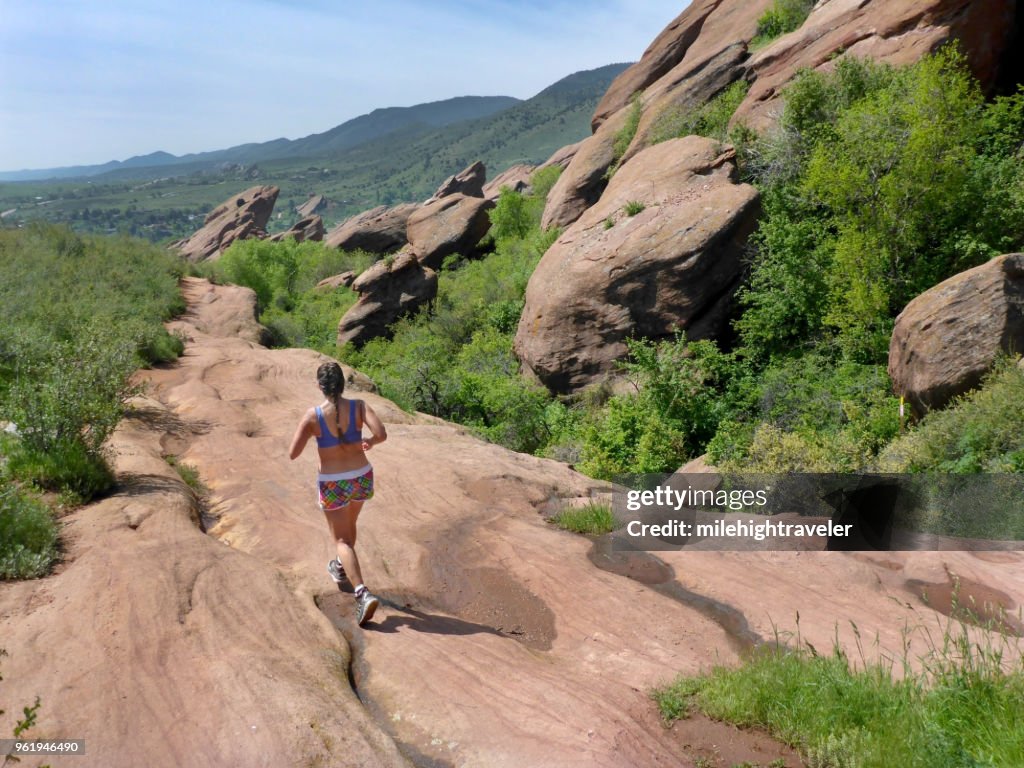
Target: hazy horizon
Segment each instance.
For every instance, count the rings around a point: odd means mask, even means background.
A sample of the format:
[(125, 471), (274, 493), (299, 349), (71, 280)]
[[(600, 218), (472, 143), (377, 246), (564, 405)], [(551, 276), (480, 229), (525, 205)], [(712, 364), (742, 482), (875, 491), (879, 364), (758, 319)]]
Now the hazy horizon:
[(525, 100), (570, 73), (637, 59), (658, 33), (688, 5), (688, 0), (621, 0), (525, 2), (464, 0), (427, 4), (396, 0), (340, 10), (327, 0), (227, 0), (212, 7), (189, 0), (171, 8), (119, 0), (99, 8), (77, 0), (59, 0), (44, 6), (21, 0), (0, 0), (0, 170), (10, 171), (96, 164), (162, 151), (180, 155), (321, 132), (377, 108), (409, 106), (461, 96), (511, 96)]

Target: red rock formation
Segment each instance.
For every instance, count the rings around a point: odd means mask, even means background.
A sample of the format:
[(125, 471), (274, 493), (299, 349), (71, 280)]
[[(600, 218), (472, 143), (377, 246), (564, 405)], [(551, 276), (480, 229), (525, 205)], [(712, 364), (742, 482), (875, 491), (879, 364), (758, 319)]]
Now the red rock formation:
[(446, 256), (457, 253), (466, 256), (472, 255), (481, 239), (486, 235), (490, 227), (488, 212), (496, 203), (482, 197), (473, 197), (460, 193), (454, 193), (438, 199), (433, 199), (420, 207), (408, 217), (407, 234), (410, 248), (420, 262), (431, 269), (439, 271)]
[(513, 191), (526, 194), (530, 188), (531, 176), (537, 167), (526, 164), (516, 164), (507, 169), (485, 185), (483, 189), (484, 197), (491, 200), (496, 200), (499, 196), (502, 188), (507, 187)]
[(326, 208), (327, 202), (326, 198), (320, 194), (310, 195), (308, 200), (296, 207), (296, 211), (301, 218), (305, 218), (322, 212)]
[(216, 258), (236, 240), (241, 239), (266, 237), (266, 226), (279, 193), (279, 188), (275, 186), (255, 186), (227, 200), (208, 214), (202, 227), (190, 237), (172, 244), (171, 248), (177, 249), (187, 260), (195, 262)]
[(313, 241), (322, 241), (324, 237), (324, 227), (322, 219), (319, 215), (312, 215), (298, 221), (287, 231), (276, 234), (269, 239), (274, 242), (280, 242), (287, 238), (293, 238), (296, 242)]
[(484, 197), (483, 190), (486, 178), (486, 168), (482, 162), (476, 161), (461, 172), (445, 179), (427, 203), (453, 194), (460, 193), (470, 197)]
[(932, 288), (911, 301), (897, 318), (890, 346), (888, 370), (897, 394), (905, 396), (917, 415), (945, 406), (952, 398), (976, 387), (1001, 353), (1024, 353), (1024, 254), (1011, 254), (998, 257), (980, 266), (954, 276)]
[(361, 249), (373, 253), (384, 254), (396, 251), (406, 244), (406, 230), (408, 218), (417, 208), (417, 204), (402, 204), (394, 207), (380, 206), (359, 214), (340, 224), (328, 234), (325, 242), (329, 246), (348, 251)]
[(632, 336), (654, 338), (669, 336), (677, 326), (694, 338), (717, 337), (727, 329), (727, 309), (742, 270), (741, 255), (747, 236), (755, 226), (759, 210), (757, 190), (748, 185), (734, 183), (733, 153), (709, 138), (691, 137), (664, 142), (641, 152), (615, 174), (601, 198), (549, 248), (531, 278), (514, 344), (522, 363), (554, 392), (574, 391), (605, 376), (626, 353), (625, 340)]
[(747, 98), (737, 111), (734, 120), (742, 120), (758, 130), (770, 126), (781, 110), (780, 92), (800, 68), (827, 68), (837, 55), (868, 57), (898, 65), (912, 63), (951, 40), (958, 40), (974, 73), (986, 88), (993, 86), (998, 76), (998, 66), (1012, 39), (1016, 9), (1014, 0), (833, 0), (817, 5), (801, 28), (777, 40), (753, 56), (749, 63), (752, 86)]
[(341, 346), (350, 342), (358, 346), (374, 338), (387, 335), (392, 324), (403, 316), (410, 313), (436, 296), (437, 288), (437, 276), (434, 271), (422, 265), (411, 251), (405, 250), (392, 257), (387, 257), (377, 262), (359, 276), (350, 287), (360, 294), (360, 299), (342, 318), (338, 327), (337, 344)]

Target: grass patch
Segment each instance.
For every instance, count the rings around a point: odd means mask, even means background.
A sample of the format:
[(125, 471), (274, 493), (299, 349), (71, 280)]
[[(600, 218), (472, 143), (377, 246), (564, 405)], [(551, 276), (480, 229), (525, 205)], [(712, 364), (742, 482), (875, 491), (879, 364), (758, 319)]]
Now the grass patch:
[(57, 543), (57, 527), (47, 506), (36, 497), (24, 491), (6, 478), (0, 478), (0, 579), (26, 579), (44, 576), (58, 558)]
[(618, 522), (614, 515), (610, 505), (592, 502), (580, 507), (568, 507), (555, 514), (550, 521), (561, 529), (576, 533), (590, 535), (601, 535), (609, 533), (618, 527)]
[(864, 662), (854, 665), (837, 645), (830, 655), (819, 655), (809, 645), (763, 651), (737, 669), (720, 667), (696, 677), (683, 677), (651, 694), (666, 721), (682, 718), (694, 707), (712, 717), (746, 727), (761, 728), (801, 750), (812, 768), (865, 768), (897, 766), (904, 768), (951, 768), (965, 766), (1009, 767), (1024, 765), (1024, 720), (1021, 716), (1021, 703), (1024, 699), (1024, 664), (1005, 644), (975, 642), (965, 624), (948, 623), (939, 642), (932, 643), (913, 671), (905, 651), (901, 679), (893, 679), (892, 664)]
[(605, 179), (610, 179), (617, 170), (623, 157), (636, 135), (643, 110), (641, 92), (637, 91), (632, 95), (625, 123), (616, 133), (613, 140), (613, 160), (605, 175)]
[(642, 212), (646, 208), (645, 204), (639, 201), (632, 200), (625, 203), (624, 210), (628, 216), (632, 217)]
[(176, 456), (169, 455), (164, 458), (169, 465), (175, 469), (178, 474), (188, 487), (194, 492), (197, 497), (204, 497), (209, 494), (209, 489), (202, 481), (197, 468), (193, 465), (180, 462)]
[(702, 136), (725, 142), (730, 140), (729, 122), (749, 91), (750, 84), (743, 79), (735, 82), (705, 103), (698, 106), (668, 108), (657, 117), (651, 131), (651, 143), (655, 144), (674, 138), (696, 135)]
[(810, 14), (816, 0), (775, 0), (771, 8), (765, 11), (758, 21), (757, 33), (750, 43), (750, 49), (754, 50), (763, 47), (780, 36), (799, 29)]

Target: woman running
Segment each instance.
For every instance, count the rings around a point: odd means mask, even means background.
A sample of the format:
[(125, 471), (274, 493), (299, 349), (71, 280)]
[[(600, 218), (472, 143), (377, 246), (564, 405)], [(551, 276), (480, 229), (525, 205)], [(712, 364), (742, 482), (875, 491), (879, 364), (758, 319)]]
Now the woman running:
[[(290, 449), (290, 457), (293, 461), (302, 453), (310, 437), (316, 437), (319, 456), (318, 497), (337, 547), (337, 557), (328, 563), (328, 571), (336, 583), (350, 582), (354, 585), (357, 623), (361, 626), (370, 620), (380, 602), (365, 587), (355, 549), (357, 519), (364, 503), (373, 496), (373, 472), (365, 454), (371, 447), (384, 441), (387, 437), (384, 425), (369, 405), (362, 401), (342, 397), (345, 381), (341, 366), (333, 361), (322, 364), (317, 371), (318, 384), (326, 399), (323, 403), (307, 411), (297, 428)], [(364, 424), (374, 433), (370, 439), (363, 439), (361, 432)]]

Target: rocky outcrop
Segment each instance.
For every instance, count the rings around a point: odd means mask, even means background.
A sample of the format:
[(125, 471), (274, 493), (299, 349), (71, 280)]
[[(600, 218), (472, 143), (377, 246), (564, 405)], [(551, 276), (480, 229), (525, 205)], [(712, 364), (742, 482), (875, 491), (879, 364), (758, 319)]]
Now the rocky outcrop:
[(868, 57), (898, 65), (911, 63), (953, 39), (959, 40), (972, 70), (986, 88), (991, 87), (999, 77), (999, 66), (1014, 38), (1016, 3), (1012, 0), (872, 0), (854, 3), (833, 0), (818, 4), (800, 29), (779, 39), (753, 56), (748, 64), (753, 82), (750, 92), (734, 117), (759, 130), (771, 125), (781, 110), (780, 92), (801, 68), (827, 68), (837, 55)]
[(759, 213), (758, 194), (752, 186), (735, 183), (734, 152), (705, 137), (689, 137), (664, 142), (641, 152), (615, 174), (601, 198), (550, 247), (530, 279), (515, 342), (516, 352), (525, 367), (554, 392), (574, 391), (607, 375), (626, 352), (626, 340), (632, 336), (656, 339), (671, 335), (676, 327), (686, 330), (690, 338), (719, 337), (728, 330), (728, 306), (742, 272), (742, 252)]
[(316, 194), (311, 196), (305, 202), (296, 207), (297, 214), (303, 219), (322, 212), (326, 208), (327, 202), (326, 198), (320, 194)]
[(329, 291), (344, 287), (346, 288), (351, 287), (356, 277), (356, 273), (350, 270), (324, 279), (318, 282), (314, 289), (321, 291)]
[(743, 76), (744, 62), (747, 56), (745, 40), (728, 46), (710, 58), (695, 63), (687, 59), (664, 76), (641, 97), (642, 112), (634, 137), (624, 153), (620, 163), (625, 163), (637, 153), (657, 142), (676, 135), (682, 117), (707, 102)]
[(1011, 254), (998, 257), (980, 266), (959, 274), (939, 284), (911, 301), (897, 318), (890, 346), (888, 370), (896, 392), (906, 398), (917, 415), (942, 407), (954, 397), (975, 388), (1000, 354), (1024, 352), (1024, 254)]
[(623, 108), (600, 126), (594, 135), (582, 141), (570, 162), (548, 194), (547, 201), (541, 223), (542, 228), (565, 227), (577, 220), (584, 211), (598, 200), (607, 183), (606, 175), (615, 158), (614, 146), (616, 134), (627, 121), (627, 110)]
[(276, 242), (280, 242), (287, 238), (293, 238), (296, 242), (313, 241), (322, 241), (324, 237), (324, 227), (322, 219), (319, 215), (312, 215), (298, 221), (289, 230), (273, 235), (270, 240)]
[(279, 193), (279, 188), (275, 186), (255, 186), (227, 200), (208, 214), (202, 227), (190, 237), (172, 244), (171, 248), (178, 250), (185, 259), (194, 262), (215, 259), (236, 240), (250, 238), (266, 238), (266, 226)]
[(555, 151), (545, 162), (538, 166), (537, 170), (543, 170), (553, 166), (558, 166), (564, 169), (572, 160), (583, 142), (581, 141), (573, 144), (567, 145)]
[(461, 194), (471, 197), (484, 197), (483, 189), (486, 179), (486, 169), (483, 162), (477, 161), (464, 170), (448, 178), (442, 183), (428, 202), (456, 194)]
[(515, 192), (526, 194), (530, 191), (531, 176), (537, 167), (527, 164), (516, 164), (507, 169), (485, 185), (483, 189), (484, 198), (495, 200), (499, 197), (501, 189), (506, 187)]
[(328, 234), (325, 242), (329, 246), (348, 251), (361, 249), (372, 253), (385, 254), (398, 250), (406, 244), (406, 229), (409, 216), (418, 206), (414, 204), (402, 204), (394, 207), (380, 206), (359, 214), (340, 224)]
[(439, 199), (434, 199), (421, 206), (408, 217), (407, 233), (410, 249), (421, 263), (433, 270), (439, 270), (446, 256), (457, 253), (466, 256), (473, 255), (481, 239), (486, 235), (490, 227), (488, 212), (495, 204), (493, 200), (454, 193)]
[(342, 318), (338, 327), (337, 344), (341, 346), (350, 342), (359, 346), (374, 338), (388, 335), (390, 326), (396, 321), (426, 303), (433, 300), (437, 291), (437, 276), (434, 271), (421, 265), (413, 253), (407, 249), (392, 257), (388, 257), (377, 262), (365, 271), (350, 286), (361, 295), (359, 300)]
[(744, 44), (756, 34), (757, 19), (771, 6), (772, 0), (695, 0), (664, 29), (645, 51), (640, 60), (621, 73), (613, 82), (596, 108), (592, 120), (592, 126), (595, 131), (614, 114), (627, 106), (635, 93), (644, 92), (656, 85), (662, 90), (672, 82), (681, 83), (694, 77), (709, 62), (737, 43)]

